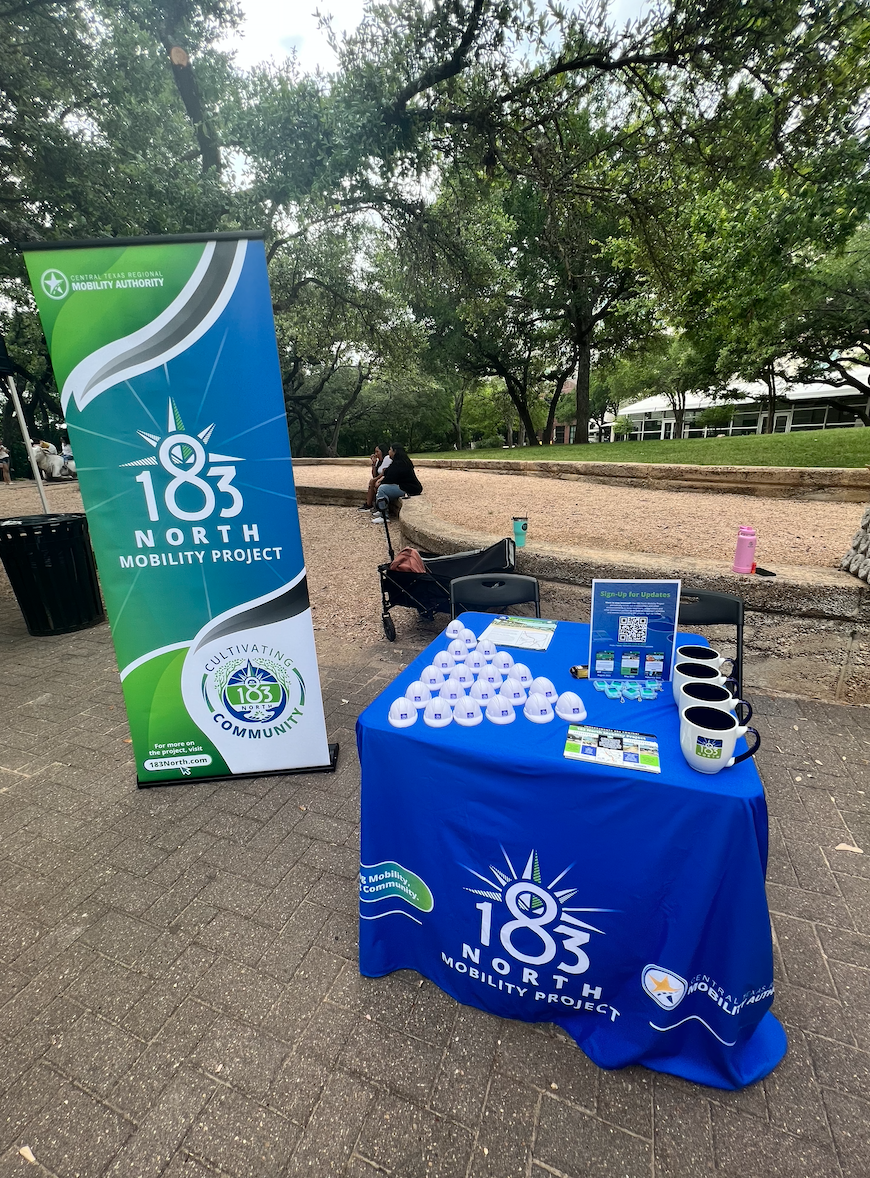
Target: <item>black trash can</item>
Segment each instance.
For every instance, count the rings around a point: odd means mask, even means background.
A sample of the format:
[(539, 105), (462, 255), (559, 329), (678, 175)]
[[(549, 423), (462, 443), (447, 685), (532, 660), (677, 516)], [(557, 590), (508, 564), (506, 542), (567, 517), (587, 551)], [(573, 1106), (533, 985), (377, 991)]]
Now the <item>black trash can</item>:
[(68, 633), (92, 626), (104, 620), (104, 613), (85, 514), (71, 513), (12, 518), (0, 521), (0, 556), (30, 634), (36, 636)]

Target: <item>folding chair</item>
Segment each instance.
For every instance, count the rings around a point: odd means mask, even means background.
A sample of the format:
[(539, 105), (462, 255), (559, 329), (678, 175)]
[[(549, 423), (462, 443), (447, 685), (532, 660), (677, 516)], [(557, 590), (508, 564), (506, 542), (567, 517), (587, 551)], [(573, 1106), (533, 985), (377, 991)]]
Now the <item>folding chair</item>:
[(744, 608), (742, 599), (736, 595), (699, 589), (683, 586), (680, 597), (678, 620), (680, 624), (723, 625), (734, 625), (736, 629), (736, 655), (733, 675), (737, 683), (739, 698), (743, 696), (743, 640)]
[(482, 612), (500, 612), (504, 607), (533, 602), (536, 617), (540, 618), (539, 584), (534, 577), (508, 573), (498, 573), (458, 577), (450, 581), (451, 618), (455, 618), (459, 610), (476, 610)]

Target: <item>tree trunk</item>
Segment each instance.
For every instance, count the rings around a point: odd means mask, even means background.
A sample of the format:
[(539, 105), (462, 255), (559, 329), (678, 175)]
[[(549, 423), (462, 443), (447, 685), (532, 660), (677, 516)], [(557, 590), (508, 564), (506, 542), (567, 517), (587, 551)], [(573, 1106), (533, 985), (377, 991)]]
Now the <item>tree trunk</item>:
[(204, 174), (212, 169), (220, 171), (221, 163), (219, 139), (212, 122), (207, 118), (198, 84), (187, 51), (178, 45), (176, 36), (169, 31), (162, 36), (163, 43), (169, 57), (175, 84), (195, 133), (201, 157), (201, 169)]
[(329, 457), (327, 441), (324, 435), (323, 428), (318, 418), (311, 405), (309, 403), (306, 407), (314, 440), (319, 448), (321, 457)]
[(684, 436), (684, 427), (686, 407), (686, 395), (685, 391), (676, 393), (672, 401), (672, 406), (674, 413), (674, 439), (678, 440), (682, 440)]
[(762, 374), (762, 379), (767, 389), (767, 418), (764, 432), (767, 434), (774, 434), (776, 403), (776, 379), (772, 364), (766, 367)]
[(558, 374), (553, 397), (550, 403), (547, 420), (542, 439), (542, 444), (546, 446), (552, 444), (556, 413), (565, 385), (574, 367), (573, 362), (571, 367)]
[(529, 444), (537, 444), (535, 429), (528, 406), (518, 390), (512, 389), (511, 384), (506, 382), (507, 391), (516, 409), (520, 419), (520, 428), (519, 445), (525, 445), (526, 438), (530, 439)]
[(537, 444), (536, 432), (530, 413), (526, 398), (528, 391), (528, 384), (524, 381), (517, 380), (495, 357), (488, 357), (493, 364), (494, 374), (498, 376), (504, 381), (506, 391), (514, 405), (520, 419), (521, 438), (519, 444), (523, 446), (525, 437), (530, 438), (530, 444)]
[(576, 418), (574, 444), (588, 444), (589, 422), (589, 398), (591, 363), (591, 348), (589, 342), (585, 342), (579, 347), (578, 354), (577, 379), (575, 398)]
[(461, 416), (464, 404), (465, 388), (463, 387), (458, 393), (454, 393), (452, 400), (453, 406), (453, 422), (452, 424), (457, 452), (462, 449), (462, 441)]
[(369, 372), (364, 370), (362, 364), (358, 364), (356, 382), (351, 394), (340, 408), (333, 426), (332, 433), (327, 448), (327, 457), (333, 458), (337, 457), (337, 450), (341, 429), (348, 413), (356, 401), (364, 385), (369, 378)]

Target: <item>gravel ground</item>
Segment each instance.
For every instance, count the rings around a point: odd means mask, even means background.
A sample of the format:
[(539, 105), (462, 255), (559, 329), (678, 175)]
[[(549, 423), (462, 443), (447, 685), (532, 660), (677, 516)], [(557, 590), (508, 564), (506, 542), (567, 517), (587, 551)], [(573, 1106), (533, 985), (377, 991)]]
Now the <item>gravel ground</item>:
[[(387, 559), (383, 528), (372, 524), (369, 516), (352, 509), (304, 506), (299, 511), (318, 649), (321, 655), (334, 648), (343, 661), (353, 661), (354, 647), (368, 647), (377, 642), (383, 643), (377, 565)], [(21, 480), (8, 487), (0, 483), (0, 519), (41, 513), (41, 505), (33, 482)], [(399, 647), (404, 639), (425, 644), (444, 627), (444, 616), (438, 626), (428, 626), (411, 611), (398, 609), (395, 614)], [(77, 484), (50, 484), (45, 488), (51, 511), (70, 512), (83, 510)], [(11, 588), (0, 563), (0, 598), (12, 598)]]
[[(423, 468), (421, 474), (426, 494), (440, 515), (470, 529), (509, 535), (512, 514), (527, 514), (532, 539), (718, 559), (731, 556), (739, 524), (752, 523), (759, 533), (758, 561), (773, 568), (779, 563), (836, 567), (849, 545), (863, 513), (863, 505), (792, 501), (739, 496), (638, 490), (597, 484)], [(344, 643), (345, 654), (383, 642), (377, 565), (387, 559), (383, 533), (366, 514), (348, 508), (301, 506), (299, 510), (318, 646), (322, 651)], [(297, 481), (306, 485), (361, 487), (361, 502), (367, 473), (364, 467), (325, 466), (297, 468)], [(0, 518), (41, 511), (33, 483), (21, 481), (9, 488), (0, 484)], [(399, 643), (428, 641), (444, 624), (427, 625), (411, 610), (394, 611)], [(53, 511), (82, 510), (77, 485), (55, 484), (45, 489)], [(0, 596), (11, 596), (11, 590), (0, 568)]]
[[(530, 540), (667, 555), (732, 560), (739, 526), (753, 525), (758, 533), (757, 562), (773, 569), (779, 564), (837, 567), (849, 547), (866, 505), (763, 498), (751, 496), (649, 490), (594, 483), (422, 467), (419, 473), (425, 494), (438, 515), (458, 525), (499, 535), (511, 535), (512, 515), (528, 515)], [(365, 487), (367, 471), (364, 467), (306, 466), (295, 469), (297, 483), (314, 486)]]

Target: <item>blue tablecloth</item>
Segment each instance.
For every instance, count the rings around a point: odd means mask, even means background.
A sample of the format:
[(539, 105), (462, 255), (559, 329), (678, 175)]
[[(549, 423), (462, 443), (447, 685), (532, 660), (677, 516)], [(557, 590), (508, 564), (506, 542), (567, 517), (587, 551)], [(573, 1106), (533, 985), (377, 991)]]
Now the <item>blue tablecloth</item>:
[[(689, 768), (679, 749), (678, 716), (668, 683), (657, 700), (620, 703), (569, 677), (569, 666), (587, 661), (588, 626), (560, 621), (548, 652), (510, 652), (537, 674), (582, 695), (591, 724), (657, 734), (662, 774), (599, 767), (563, 757), (567, 723), (532, 724), (519, 711), (513, 724), (431, 729), (419, 718), (411, 728), (395, 729), (387, 721), (389, 705), (448, 642), (435, 640), (361, 715), (356, 729), (362, 770), (362, 831), (360, 885), (360, 970), (373, 978), (404, 967), (418, 971), (459, 1001), (504, 1017), (559, 1023), (595, 1063), (608, 1069), (636, 1063), (705, 1084), (734, 1090), (770, 1073), (786, 1052), (785, 1032), (769, 1010), (773, 995), (771, 934), (764, 885), (768, 827), (763, 787), (752, 759), (710, 777)], [(492, 618), (468, 613), (462, 619), (479, 636)]]

